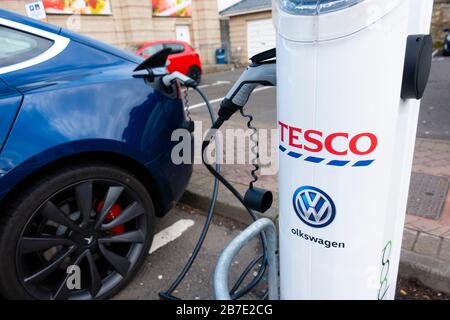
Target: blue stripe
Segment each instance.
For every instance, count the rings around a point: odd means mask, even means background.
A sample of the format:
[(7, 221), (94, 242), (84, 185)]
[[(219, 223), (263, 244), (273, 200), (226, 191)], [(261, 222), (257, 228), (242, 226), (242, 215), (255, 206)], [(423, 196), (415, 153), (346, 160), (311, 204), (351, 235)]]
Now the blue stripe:
[[(310, 156), (304, 159), (304, 161), (305, 161), (318, 164), (321, 163), (326, 160), (329, 161), (326, 165), (331, 166), (340, 167), (344, 167), (350, 164), (352, 162), (348, 160), (328, 160), (324, 158), (312, 157), (314, 156)], [(285, 146), (279, 145), (279, 150), (284, 153), (287, 153), (287, 155), (293, 158), (298, 159), (302, 157), (304, 155), (293, 151), (289, 151)], [(362, 160), (364, 161), (359, 161), (353, 164), (352, 167), (366, 167), (371, 165), (376, 160)]]
[(309, 157), (304, 160), (310, 162), (315, 163), (320, 163), (325, 160), (324, 158), (310, 157)]
[(327, 165), (332, 166), (343, 167), (347, 165), (347, 164), (351, 162), (349, 161), (344, 161), (336, 160), (332, 160), (334, 161), (330, 161)]
[(364, 160), (366, 161), (361, 161), (357, 162), (352, 166), (354, 167), (364, 167), (369, 166), (376, 160)]
[(303, 154), (301, 154), (294, 152), (289, 152), (288, 154), (289, 156), (297, 159), (303, 156), (301, 155)]

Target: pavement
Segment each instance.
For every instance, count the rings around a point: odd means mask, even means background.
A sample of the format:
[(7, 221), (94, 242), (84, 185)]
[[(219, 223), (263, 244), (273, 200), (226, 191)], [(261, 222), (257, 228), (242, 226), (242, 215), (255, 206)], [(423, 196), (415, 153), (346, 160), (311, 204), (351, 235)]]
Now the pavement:
[[(413, 168), (413, 174), (422, 174), (432, 178), (439, 178), (449, 182), (450, 176), (450, 58), (437, 57), (433, 60), (431, 79), (421, 106)], [(447, 189), (440, 190), (445, 198), (440, 219), (432, 219), (420, 217), (407, 212), (400, 271), (401, 276), (418, 280), (432, 289), (450, 293), (450, 196)], [(257, 92), (253, 95), (246, 108), (247, 113), (256, 115), (254, 123), (257, 128), (276, 129), (276, 92), (274, 88), (268, 88)], [(195, 165), (194, 174), (182, 202), (204, 210), (208, 208), (213, 181), (207, 171), (200, 165)], [(203, 80), (202, 87), (212, 102), (216, 112), (221, 101), (239, 75), (243, 70), (235, 70), (206, 75)], [(249, 219), (240, 205), (228, 191), (222, 187), (216, 211), (217, 213), (240, 223), (248, 223)], [(242, 194), (247, 189), (251, 166), (247, 165), (225, 165), (222, 172)], [(192, 93), (188, 99), (193, 119), (202, 123), (205, 131), (210, 122), (201, 99)], [(275, 195), (274, 207), (264, 215), (276, 221), (278, 216), (277, 199), (277, 175), (264, 175), (257, 185), (273, 191)], [(239, 116), (226, 123), (225, 128), (245, 128), (246, 122)], [(421, 187), (413, 181), (410, 192)], [(410, 201), (425, 200), (427, 199), (414, 199)]]

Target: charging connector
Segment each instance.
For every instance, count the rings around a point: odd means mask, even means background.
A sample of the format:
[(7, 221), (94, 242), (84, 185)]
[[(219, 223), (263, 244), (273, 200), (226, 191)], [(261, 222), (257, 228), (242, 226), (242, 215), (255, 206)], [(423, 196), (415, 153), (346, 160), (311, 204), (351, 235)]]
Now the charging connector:
[(170, 74), (166, 75), (162, 77), (162, 81), (166, 87), (170, 87), (173, 83), (174, 81), (178, 81), (182, 84), (188, 87), (197, 87), (198, 83), (189, 77), (177, 71)]

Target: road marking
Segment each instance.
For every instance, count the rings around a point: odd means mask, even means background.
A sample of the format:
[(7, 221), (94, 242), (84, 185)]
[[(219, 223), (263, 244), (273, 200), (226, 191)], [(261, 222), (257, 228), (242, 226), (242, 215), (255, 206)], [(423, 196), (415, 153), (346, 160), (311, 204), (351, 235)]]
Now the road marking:
[(178, 221), (169, 227), (161, 231), (155, 235), (153, 241), (149, 254), (151, 254), (168, 244), (168, 243), (172, 242), (178, 238), (196, 223), (192, 220), (187, 219), (183, 219)]
[(432, 53), (432, 57), (435, 57), (436, 55), (439, 51), (439, 49), (437, 49)]
[[(198, 103), (200, 104), (196, 104), (189, 107), (190, 112), (191, 110), (206, 106), (206, 104), (204, 103)], [(253, 92), (258, 92), (266, 90), (273, 88), (274, 87), (258, 87), (260, 88), (256, 88)], [(223, 101), (225, 98), (226, 97), (222, 97), (216, 99), (210, 100), (210, 104), (212, 104)]]
[[(231, 84), (231, 81), (217, 81), (217, 82), (210, 84), (206, 84), (198, 86), (197, 87), (197, 88), (202, 89), (210, 87), (213, 87), (218, 86)], [(186, 91), (186, 88), (183, 88), (182, 90), (183, 92)]]

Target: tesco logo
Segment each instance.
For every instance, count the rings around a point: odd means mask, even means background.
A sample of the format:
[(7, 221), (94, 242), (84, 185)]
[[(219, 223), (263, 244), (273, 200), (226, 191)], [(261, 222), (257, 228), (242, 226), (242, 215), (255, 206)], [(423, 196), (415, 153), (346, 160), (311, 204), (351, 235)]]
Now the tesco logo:
[(318, 153), (324, 150), (335, 156), (345, 156), (349, 155), (366, 156), (371, 154), (377, 149), (378, 143), (378, 139), (375, 134), (368, 132), (352, 135), (345, 132), (339, 132), (327, 134), (321, 131), (315, 130), (306, 130), (289, 125), (279, 121), (281, 140), (284, 144), (288, 145), (293, 148), (304, 150), (313, 153)]

